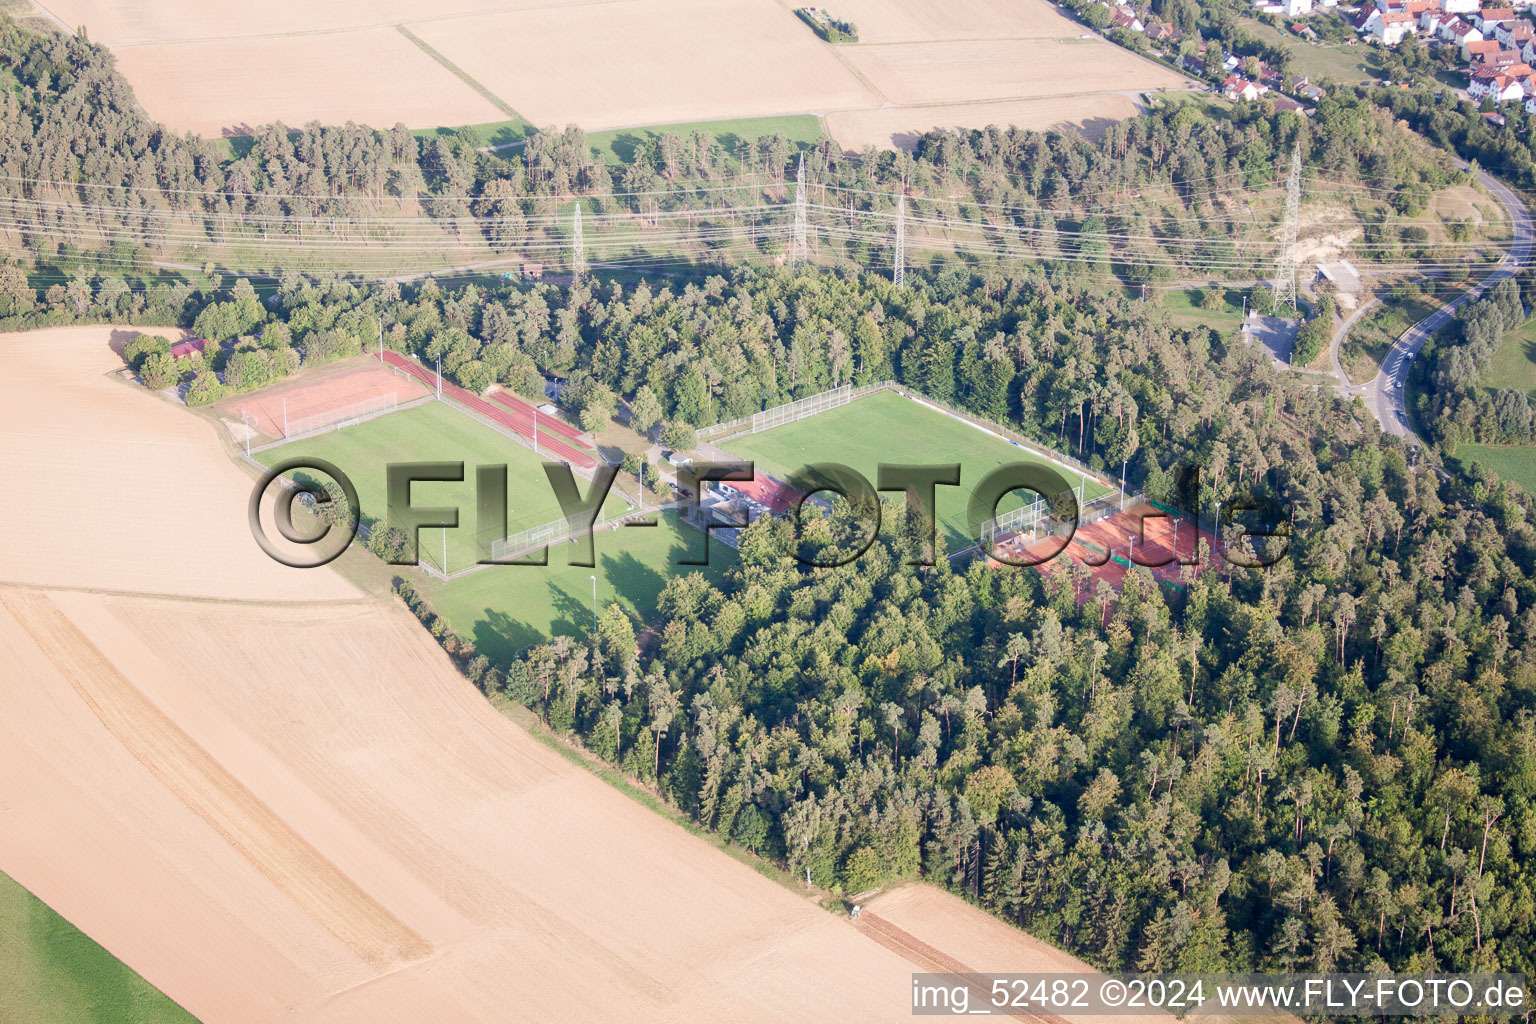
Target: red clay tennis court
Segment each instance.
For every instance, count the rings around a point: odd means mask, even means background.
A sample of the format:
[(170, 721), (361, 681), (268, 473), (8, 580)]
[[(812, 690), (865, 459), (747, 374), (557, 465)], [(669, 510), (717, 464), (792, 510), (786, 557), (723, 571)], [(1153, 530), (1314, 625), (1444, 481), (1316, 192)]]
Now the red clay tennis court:
[(292, 382), (235, 397), (227, 401), (222, 407), (233, 420), (247, 417), (255, 430), (269, 438), (277, 439), (298, 431), (284, 429), (285, 422), (291, 427), (331, 411), (362, 405), (394, 395), (400, 404), (428, 393), (422, 385), (412, 379), (374, 362), (369, 364), (346, 369), (309, 381)]
[[(1155, 580), (1177, 586), (1182, 585), (1184, 567), (1178, 559), (1194, 561), (1203, 558), (1203, 564), (1190, 566), (1195, 572), (1219, 558), (1220, 544), (1210, 531), (1196, 528), (1189, 519), (1176, 518), (1146, 502), (1080, 527), (1064, 549), (1060, 538), (1047, 536), (1031, 541), (1025, 536), (1006, 537), (997, 544), (998, 553), (1011, 560), (1042, 559), (1032, 567), (1045, 574), (1061, 573), (1074, 562), (1089, 567), (1093, 581), (1103, 580), (1119, 591), (1132, 563), (1150, 568)], [(1097, 587), (1085, 588), (1077, 594), (1079, 602), (1088, 600)], [(1001, 568), (1005, 563), (989, 558), (989, 565)]]

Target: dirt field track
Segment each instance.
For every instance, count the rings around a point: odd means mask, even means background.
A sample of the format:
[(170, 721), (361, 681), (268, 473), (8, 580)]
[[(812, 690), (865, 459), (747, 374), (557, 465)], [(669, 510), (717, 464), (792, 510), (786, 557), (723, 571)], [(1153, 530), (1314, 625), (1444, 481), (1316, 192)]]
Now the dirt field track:
[[(312, 120), (420, 127), (501, 121), (511, 108), (538, 125), (578, 124), (590, 130), (799, 113), (823, 115), (844, 146), (890, 145), (941, 123), (935, 107), (953, 103), (949, 124), (980, 128), (987, 118), (1020, 118), (1022, 127), (1048, 127), (1130, 113), (1133, 94), (1188, 85), (1183, 77), (1094, 37), (1042, 0), (856, 0), (828, 9), (859, 26), (859, 45), (826, 45), (796, 17), (790, 0), (421, 0), (342, 0), (333, 4), (211, 5), (182, 0), (54, 0), (47, 7), (69, 29), (84, 24), (93, 38), (112, 47), (147, 111), (173, 128), (208, 135), (242, 134), (274, 118), (296, 126)], [(1009, 100), (1011, 106), (981, 107), (988, 100)], [(1049, 101), (1049, 110), (1018, 105)]]

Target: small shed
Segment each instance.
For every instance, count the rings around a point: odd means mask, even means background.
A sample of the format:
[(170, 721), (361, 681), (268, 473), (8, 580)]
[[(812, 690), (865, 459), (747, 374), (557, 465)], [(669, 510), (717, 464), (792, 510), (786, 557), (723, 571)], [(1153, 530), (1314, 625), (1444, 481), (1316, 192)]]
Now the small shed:
[(527, 280), (541, 280), (544, 270), (542, 263), (528, 262), (523, 264), (521, 269), (523, 278)]

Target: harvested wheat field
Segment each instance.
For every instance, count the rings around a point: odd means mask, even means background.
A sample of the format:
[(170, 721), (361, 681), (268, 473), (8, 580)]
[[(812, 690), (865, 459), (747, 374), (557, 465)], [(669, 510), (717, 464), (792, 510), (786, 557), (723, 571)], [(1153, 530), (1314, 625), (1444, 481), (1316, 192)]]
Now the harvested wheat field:
[(47, 9), (71, 26), (87, 25), (91, 39), (113, 47), (150, 43), (321, 33), (360, 28), (390, 27), (404, 21), (548, 5), (549, 0), (435, 0), (430, 4), (422, 0), (328, 0), (323, 4), (304, 0), (269, 0), (260, 4), (216, 4), (198, 0), (48, 0)]
[(1045, 2), (1009, 2), (1005, 0), (949, 0), (943, 4), (929, 0), (831, 0), (827, 10), (835, 16), (856, 26), (861, 44), (977, 39), (1071, 39), (1083, 35), (1084, 29)]
[(927, 104), (1009, 98), (1034, 98), (1175, 87), (1184, 83), (1180, 76), (1100, 40), (1032, 40), (972, 41), (849, 47), (848, 60), (895, 104)]
[(1073, 130), (1088, 138), (1098, 138), (1110, 124), (1137, 114), (1137, 104), (1125, 93), (1108, 94), (1029, 100), (1007, 100), (989, 103), (942, 105), (927, 107), (899, 107), (836, 113), (827, 116), (828, 129), (845, 148), (858, 151), (866, 147), (911, 149), (921, 134), (936, 129), (951, 130), (994, 126), (1038, 130)]
[(620, 0), (611, 3), (563, 5), (516, 13), (412, 23), (411, 30), (538, 125), (574, 124), (593, 129), (696, 120), (758, 116), (877, 105), (879, 101), (802, 22), (773, 0)]
[[(553, 752), (492, 708), (394, 598), (360, 596), (330, 570), (282, 570), (255, 551), (242, 508), (250, 482), (223, 451), (217, 425), (110, 375), (118, 362), (109, 345), (133, 333), (110, 328), (74, 328), (0, 337), (0, 469), (55, 498), (47, 518), (6, 520), (14, 559), (0, 588), (0, 646), (9, 656), (0, 721), (0, 868), (201, 1020), (427, 1021), (738, 1019), (888, 1020), (905, 1012), (911, 964), (835, 917), (642, 807)], [(96, 540), (79, 552), (67, 542), (78, 535)]]
[[(822, 42), (783, 0), (453, 0), (444, 6), (421, 0), (348, 1), (309, 6), (290, 0), (260, 7), (196, 4), (188, 0), (66, 0), (52, 8), (62, 21), (111, 46), (146, 110), (173, 129), (208, 135), (244, 134), (275, 118), (296, 126), (313, 120), (420, 127), (498, 122), (512, 110), (536, 124), (597, 130), (806, 113), (826, 116), (835, 138), (846, 147), (883, 146), (937, 126), (982, 127), (981, 117), (1032, 128), (1095, 124), (1111, 107), (1124, 118), (1133, 108), (1111, 97), (1190, 84), (1179, 75), (1084, 32), (1042, 0), (855, 0), (829, 11), (858, 25), (862, 43), (836, 46)], [(993, 100), (1057, 102), (1053, 108), (997, 107), (982, 111), (977, 104)], [(947, 123), (934, 120), (943, 104), (953, 105)]]
[(207, 136), (246, 134), (264, 123), (278, 120), (294, 127), (315, 120), (336, 125), (350, 120), (384, 129), (401, 122), (411, 126), (491, 122), (505, 117), (502, 111), (431, 58), (400, 33), (388, 26), (345, 32), (269, 37), (242, 37), (115, 47), (118, 62), (147, 113), (176, 130)]
[(0, 534), (8, 543), (0, 583), (40, 584), (131, 592), (265, 600), (330, 600), (356, 597), (356, 590), (335, 574), (292, 571), (267, 558), (254, 544), (245, 515), (253, 480), (230, 462), (216, 433), (176, 404), (115, 377), (124, 364), (113, 350), (140, 332), (123, 328), (67, 327), (20, 334), (0, 334), (0, 467), (22, 501), (0, 503)]

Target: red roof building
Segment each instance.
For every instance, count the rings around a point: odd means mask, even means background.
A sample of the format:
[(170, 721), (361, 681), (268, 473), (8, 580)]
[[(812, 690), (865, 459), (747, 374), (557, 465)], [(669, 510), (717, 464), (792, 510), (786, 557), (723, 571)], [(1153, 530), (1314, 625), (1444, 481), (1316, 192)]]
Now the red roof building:
[(718, 486), (722, 489), (732, 491), (752, 500), (765, 507), (774, 515), (779, 515), (791, 508), (800, 500), (801, 495), (785, 484), (769, 476), (760, 473), (751, 481), (721, 481)]
[(174, 359), (189, 358), (194, 355), (201, 355), (206, 347), (206, 339), (200, 338), (192, 338), (172, 344), (169, 352)]

